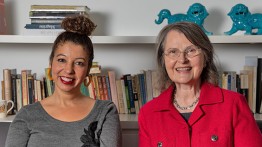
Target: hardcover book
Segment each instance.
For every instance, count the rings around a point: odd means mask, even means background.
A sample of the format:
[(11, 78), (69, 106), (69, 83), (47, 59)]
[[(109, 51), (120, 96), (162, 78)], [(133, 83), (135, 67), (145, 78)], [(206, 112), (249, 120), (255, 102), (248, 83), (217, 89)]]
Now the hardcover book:
[(79, 12), (83, 11), (84, 12), (89, 12), (90, 10), (91, 9), (86, 6), (82, 6), (78, 5), (79, 6), (74, 5), (76, 6), (70, 5), (31, 5), (31, 7), (30, 11), (63, 11), (61, 12), (66, 11)]
[(7, 26), (5, 14), (5, 7), (4, 0), (0, 0), (0, 35), (6, 34)]

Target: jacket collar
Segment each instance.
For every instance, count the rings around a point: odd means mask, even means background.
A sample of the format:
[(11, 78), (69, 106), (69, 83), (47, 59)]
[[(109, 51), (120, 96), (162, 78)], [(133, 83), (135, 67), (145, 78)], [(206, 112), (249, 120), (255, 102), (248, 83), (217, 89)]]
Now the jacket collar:
[[(213, 104), (223, 102), (223, 97), (222, 93), (221, 88), (220, 88), (209, 83), (204, 83), (201, 85), (201, 89), (199, 101), (198, 105), (200, 106), (202, 105)], [(172, 95), (174, 87), (172, 84), (171, 86), (160, 95), (156, 98), (155, 97), (154, 110), (152, 111), (162, 111), (174, 109), (173, 102), (173, 97)]]

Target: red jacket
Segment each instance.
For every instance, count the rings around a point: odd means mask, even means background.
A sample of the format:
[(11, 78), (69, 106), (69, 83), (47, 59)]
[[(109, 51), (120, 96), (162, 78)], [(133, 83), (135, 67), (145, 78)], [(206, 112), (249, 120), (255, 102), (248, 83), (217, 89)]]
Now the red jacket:
[(246, 102), (245, 98), (240, 94), (227, 90), (225, 90), (207, 83), (206, 83), (201, 86), (200, 100), (190, 117), (188, 123), (186, 122), (173, 105), (172, 96), (173, 87), (171, 86), (158, 97), (147, 103), (140, 109), (138, 121), (139, 121), (139, 146), (142, 147), (217, 147), (262, 147), (262, 135)]

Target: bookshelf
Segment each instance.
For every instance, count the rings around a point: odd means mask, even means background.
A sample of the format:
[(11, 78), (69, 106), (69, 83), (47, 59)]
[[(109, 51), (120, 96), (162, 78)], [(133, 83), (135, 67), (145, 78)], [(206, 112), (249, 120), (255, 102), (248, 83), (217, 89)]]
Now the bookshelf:
[[(94, 44), (95, 50), (95, 60), (104, 67), (115, 70), (119, 74), (132, 73), (137, 73), (142, 69), (151, 69), (155, 68), (155, 36), (166, 22), (160, 26), (153, 23), (160, 9), (166, 8), (172, 10), (172, 14), (178, 12), (184, 13), (189, 6), (196, 1), (191, 0), (187, 1), (181, 0), (165, 2), (161, 1), (154, 1), (150, 2), (141, 0), (135, 0), (131, 1), (125, 0), (113, 0), (109, 3), (96, 1), (74, 1), (73, 3), (77, 5), (88, 5), (91, 9), (91, 16), (96, 19), (98, 25), (98, 29), (94, 36), (91, 38)], [(51, 46), (55, 38), (54, 36), (23, 36), (24, 25), (29, 22), (28, 11), (31, 4), (61, 4), (61, 2), (46, 0), (38, 0), (40, 1), (28, 0), (28, 2), (12, 0), (5, 0), (8, 9), (6, 9), (7, 21), (9, 25), (8, 32), (15, 35), (0, 35), (0, 69), (7, 68), (17, 68), (19, 72), (23, 68), (31, 68), (33, 72), (44, 73), (44, 68), (48, 66), (48, 57), (51, 50)], [(262, 36), (233, 36), (215, 35), (209, 37), (215, 48), (216, 53), (221, 63), (225, 70), (234, 70), (239, 71), (243, 65), (245, 55), (256, 55), (262, 58)], [(227, 14), (232, 6), (239, 2), (245, 2), (238, 0), (221, 0), (219, 1), (206, 1), (201, 3), (205, 5), (210, 13), (205, 23), (206, 29), (215, 33), (213, 34), (219, 34), (230, 29), (232, 23)], [(124, 129), (123, 136), (123, 142), (125, 142), (125, 147), (133, 147), (137, 142), (137, 133), (138, 129), (137, 120), (137, 115), (131, 115), (120, 114), (121, 125)], [(262, 2), (251, 3), (246, 1), (251, 11), (257, 10), (258, 13), (262, 13), (260, 7)], [(7, 124), (12, 121), (14, 116), (10, 116), (5, 119), (0, 119), (0, 131), (4, 127), (3, 123)], [(72, 0), (64, 0), (62, 4), (72, 4)], [(256, 121), (261, 121), (261, 115), (255, 114)], [(0, 134), (0, 147), (1, 145), (1, 132)], [(145, 11), (145, 5), (148, 11)], [(1, 71), (0, 77), (3, 77)], [(136, 7), (136, 11), (132, 10)], [(125, 12), (126, 15), (120, 12)]]
[[(95, 59), (102, 54), (106, 54), (114, 52), (122, 52), (122, 57), (127, 53), (135, 52), (132, 56), (138, 58), (145, 58), (139, 62), (145, 62), (145, 64), (140, 67), (136, 64), (132, 67), (130, 71), (126, 70), (120, 70), (121, 68), (125, 68), (125, 64), (130, 64), (130, 69), (131, 65), (129, 62), (132, 58), (128, 59), (121, 64), (116, 66), (116, 63), (109, 63), (104, 66), (113, 66), (112, 68), (118, 67), (117, 72), (121, 74), (130, 73), (131, 70), (134, 73), (138, 73), (141, 68), (149, 69), (154, 67), (154, 62), (150, 63), (155, 60), (152, 56), (155, 51), (155, 44), (156, 36), (92, 36), (92, 40), (94, 44), (95, 48)], [(219, 58), (220, 57), (228, 58), (231, 56), (233, 57), (230, 62), (238, 58), (237, 62), (244, 61), (244, 58), (235, 57), (235, 56), (256, 55), (262, 58), (262, 50), (261, 46), (262, 42), (262, 35), (254, 36), (225, 36), (220, 35), (216, 36), (208, 36), (213, 44)], [(50, 48), (56, 36), (34, 36), (12, 35), (0, 35), (0, 51), (5, 53), (10, 51), (10, 56), (14, 52), (18, 53), (29, 52), (33, 52), (30, 54), (38, 58), (44, 56), (45, 61), (39, 64), (45, 63), (46, 64), (48, 63), (47, 59), (49, 55), (50, 50), (45, 48)], [(129, 114), (120, 114), (120, 118), (123, 134), (123, 142), (126, 144), (130, 144), (131, 146), (138, 143), (137, 136), (138, 138), (138, 132), (137, 115)], [(0, 119), (0, 126), (5, 127), (13, 121), (14, 116), (9, 116), (4, 119)], [(255, 114), (254, 116), (261, 129), (262, 127), (262, 114)], [(103, 61), (111, 60), (111, 56), (107, 56), (104, 60), (102, 57), (98, 57), (99, 62), (102, 66), (104, 65)], [(19, 63), (15, 62), (15, 67), (24, 66), (19, 61)], [(37, 66), (38, 72), (43, 72), (43, 67)], [(228, 68), (235, 67), (236, 63), (231, 63)], [(10, 64), (1, 64), (1, 70), (5, 66)], [(16, 57), (7, 57), (14, 61)], [(241, 65), (235, 69), (239, 70), (242, 65)], [(25, 65), (29, 68), (32, 67), (29, 65)], [(235, 51), (240, 48), (239, 52)], [(41, 54), (43, 51), (46, 55)], [(137, 54), (142, 54), (141, 57)], [(223, 58), (219, 60), (224, 61)], [(0, 73), (1, 78), (2, 77), (2, 73)], [(245, 50), (246, 47), (249, 50)], [(23, 59), (28, 57), (22, 57)], [(33, 68), (32, 71), (36, 71)]]

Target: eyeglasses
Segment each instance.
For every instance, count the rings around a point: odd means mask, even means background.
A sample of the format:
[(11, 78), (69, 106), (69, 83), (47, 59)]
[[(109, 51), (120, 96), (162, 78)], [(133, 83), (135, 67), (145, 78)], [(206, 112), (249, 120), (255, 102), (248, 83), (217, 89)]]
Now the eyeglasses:
[(192, 45), (190, 46), (189, 46), (183, 51), (178, 50), (180, 49), (175, 48), (171, 48), (165, 51), (163, 54), (172, 59), (177, 59), (180, 55), (181, 53), (185, 53), (185, 55), (187, 58), (191, 58), (196, 56), (200, 54), (201, 53), (201, 49), (199, 47)]

